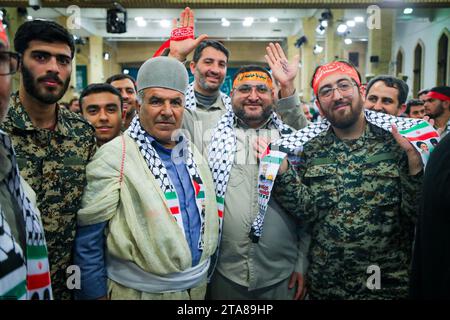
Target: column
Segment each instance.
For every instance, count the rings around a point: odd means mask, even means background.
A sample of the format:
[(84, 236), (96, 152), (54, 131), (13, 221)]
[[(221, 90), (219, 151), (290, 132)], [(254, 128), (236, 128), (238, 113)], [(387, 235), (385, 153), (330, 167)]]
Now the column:
[(344, 9), (331, 9), (332, 15), (332, 19), (328, 21), (328, 26), (326, 29), (325, 55), (325, 59), (327, 63), (337, 59), (343, 59), (343, 38), (337, 34), (336, 30), (338, 25), (343, 22), (344, 14)]
[(89, 39), (89, 53), (88, 76), (88, 84), (95, 83), (100, 83), (105, 81), (104, 75), (103, 62), (103, 38), (98, 36), (90, 36)]
[(302, 45), (301, 50), (301, 62), (302, 66), (301, 71), (301, 87), (303, 94), (303, 100), (308, 103), (312, 97), (312, 90), (310, 84), (311, 79), (316, 66), (315, 57), (313, 53), (314, 47), (316, 43), (316, 35), (315, 30), (318, 24), (317, 18), (314, 17), (302, 18), (303, 32), (306, 37), (308, 41)]
[[(392, 53), (392, 46), (393, 36), (395, 32), (395, 9), (381, 9), (381, 15), (379, 20), (380, 24), (380, 28), (369, 28), (368, 48), (369, 62), (368, 70), (369, 76), (383, 74), (389, 74), (390, 70), (389, 69)], [(374, 60), (378, 60), (378, 62), (370, 62), (370, 56)]]

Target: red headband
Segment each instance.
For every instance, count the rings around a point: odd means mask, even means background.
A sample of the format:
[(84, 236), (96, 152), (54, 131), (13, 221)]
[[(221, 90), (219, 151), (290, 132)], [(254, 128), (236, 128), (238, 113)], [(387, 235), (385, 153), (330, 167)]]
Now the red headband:
[(435, 92), (436, 91), (431, 91), (425, 96), (428, 98), (437, 99), (443, 101), (450, 101), (450, 97), (447, 96), (441, 93)]
[(3, 24), (2, 20), (0, 20), (0, 41), (2, 41), (7, 45), (5, 46), (9, 46), (9, 43), (7, 34)]
[(332, 74), (337, 73), (343, 73), (348, 75), (360, 86), (360, 82), (357, 71), (352, 67), (342, 62), (335, 61), (330, 63), (320, 66), (317, 70), (314, 76), (313, 83), (313, 90), (315, 95), (317, 96), (319, 83), (325, 78)]

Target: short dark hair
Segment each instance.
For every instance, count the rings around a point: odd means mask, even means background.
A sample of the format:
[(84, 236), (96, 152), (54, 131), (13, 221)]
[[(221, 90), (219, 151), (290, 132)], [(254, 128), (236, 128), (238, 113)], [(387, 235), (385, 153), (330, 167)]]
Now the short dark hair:
[(59, 42), (67, 44), (70, 48), (71, 52), (71, 58), (74, 58), (75, 48), (73, 36), (62, 26), (52, 21), (44, 20), (31, 20), (33, 21), (28, 21), (19, 26), (14, 38), (14, 47), (17, 52), (23, 55), (28, 46), (30, 41), (37, 40), (49, 43), (57, 43)]
[(234, 82), (234, 81), (237, 77), (239, 74), (252, 71), (260, 71), (266, 73), (271, 79), (272, 77), (272, 76), (270, 72), (265, 68), (258, 65), (247, 65), (243, 66), (239, 69), (237, 71), (234, 75), (232, 81), (233, 84)]
[(107, 83), (94, 83), (89, 85), (82, 91), (82, 92), (79, 99), (79, 103), (81, 111), (81, 113), (83, 113), (82, 102), (83, 98), (92, 94), (98, 93), (107, 92), (111, 93), (119, 97), (121, 110), (123, 111), (123, 101), (122, 97), (120, 93), (116, 88), (111, 85)]
[(71, 99), (68, 104), (69, 106), (73, 104), (72, 103), (75, 101), (78, 101), (80, 99), (75, 97)]
[(117, 75), (110, 76), (106, 81), (106, 83), (110, 84), (115, 81), (118, 81), (126, 79), (130, 80), (133, 83), (135, 91), (137, 92), (136, 80), (131, 76), (126, 74), (115, 74)]
[(226, 48), (221, 42), (214, 40), (204, 40), (197, 46), (194, 52), (193, 59), (194, 62), (198, 62), (201, 56), (202, 51), (206, 48), (208, 47), (212, 47), (215, 49), (224, 53), (228, 63), (229, 56), (229, 52)]
[(411, 107), (418, 106), (423, 106), (424, 104), (424, 102), (422, 100), (418, 99), (409, 99), (406, 104), (406, 108), (405, 113), (407, 114), (411, 113), (410, 112)]
[(427, 93), (431, 90), (427, 89), (423, 89), (419, 91), (417, 95), (418, 96), (422, 95), (423, 94), (429, 94)]
[(405, 103), (408, 94), (409, 88), (407, 84), (402, 80), (389, 75), (380, 75), (370, 80), (367, 86), (366, 91), (366, 96), (367, 96), (369, 92), (371, 87), (377, 82), (381, 81), (387, 86), (392, 88), (396, 88), (398, 91), (398, 107)]
[(420, 148), (422, 144), (426, 145), (427, 146), (425, 142), (421, 141), (417, 141), (419, 142), (416, 142), (416, 145)]
[[(358, 80), (360, 84), (361, 82), (361, 76), (358, 70), (354, 64), (349, 61), (345, 60), (342, 60), (340, 59), (335, 61), (342, 63), (343, 63), (347, 65), (355, 70), (358, 76)], [(311, 88), (313, 88), (313, 84), (315, 76), (319, 68), (323, 66), (324, 64), (317, 66), (314, 71), (310, 82)]]

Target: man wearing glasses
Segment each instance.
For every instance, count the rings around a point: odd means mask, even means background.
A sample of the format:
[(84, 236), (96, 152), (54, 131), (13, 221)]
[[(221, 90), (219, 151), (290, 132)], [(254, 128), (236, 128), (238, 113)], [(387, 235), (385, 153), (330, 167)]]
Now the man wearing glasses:
[[(51, 299), (51, 291), (49, 266), (43, 228), (40, 220), (39, 213), (35, 205), (34, 193), (26, 183), (20, 177), (15, 154), (10, 137), (4, 132), (0, 130), (0, 253), (0, 300), (11, 299)], [(0, 16), (0, 124), (4, 120), (8, 107), (9, 96), (11, 88), (11, 75), (18, 71), (20, 60), (20, 54), (9, 51), (9, 41)], [(32, 281), (37, 279), (43, 280), (38, 282)]]
[(48, 247), (53, 289), (55, 299), (70, 299), (71, 293), (66, 286), (67, 268), (71, 263), (71, 253), (75, 234), (76, 217), (85, 183), (85, 167), (92, 157), (96, 147), (94, 128), (80, 116), (59, 107), (57, 102), (64, 94), (69, 84), (74, 50), (73, 37), (62, 26), (50, 21), (37, 20), (26, 22), (19, 27), (15, 35), (14, 46), (23, 58), (19, 70), (21, 74), (19, 91), (11, 96), (9, 111), (1, 128), (11, 136), (20, 172), (36, 193), (37, 203), (41, 213)]
[(279, 204), (287, 211), (296, 216), (304, 223), (308, 223), (311, 229), (311, 245), (308, 258), (310, 264), (306, 276), (307, 288), (310, 299), (392, 299), (407, 298), (412, 244), (422, 177), (422, 165), (419, 154), (410, 142), (401, 136), (395, 128), (390, 133), (385, 126), (376, 121), (381, 118), (388, 123), (404, 123), (402, 119), (372, 111), (364, 110), (360, 86), (361, 82), (359, 74), (353, 66), (346, 62), (337, 61), (317, 67), (313, 77), (312, 86), (320, 112), (327, 121), (312, 125), (297, 133), (295, 139), (304, 139), (301, 145), (300, 162), (295, 166), (285, 160), (275, 181), (273, 193)]
[(211, 281), (210, 292), (210, 299), (279, 299), (283, 300), (300, 299), (303, 295), (303, 276), (306, 252), (308, 247), (308, 237), (303, 231), (300, 221), (283, 209), (274, 201), (268, 202), (266, 230), (258, 243), (249, 237), (251, 225), (258, 211), (258, 171), (259, 155), (266, 150), (261, 147), (256, 146), (257, 153), (254, 149), (256, 140), (261, 139), (268, 141), (276, 140), (282, 135), (291, 133), (292, 129), (284, 124), (278, 117), (275, 111), (275, 92), (272, 78), (267, 70), (258, 66), (246, 66), (238, 70), (234, 77), (231, 95), (232, 109), (223, 115), (214, 129), (209, 149), (208, 159), (215, 183), (222, 236), (218, 251), (217, 267)]

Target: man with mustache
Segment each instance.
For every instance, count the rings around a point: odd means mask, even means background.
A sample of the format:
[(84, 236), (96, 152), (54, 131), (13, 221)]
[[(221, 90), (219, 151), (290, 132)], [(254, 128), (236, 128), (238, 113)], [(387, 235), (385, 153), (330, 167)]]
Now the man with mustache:
[(83, 205), (78, 214), (78, 229), (75, 248), (75, 263), (81, 267), (81, 289), (76, 296), (81, 299), (174, 299), (185, 300), (204, 299), (210, 258), (217, 246), (219, 222), (213, 183), (208, 166), (194, 146), (186, 137), (179, 132), (184, 112), (184, 93), (188, 84), (188, 75), (184, 66), (176, 58), (158, 57), (147, 60), (138, 71), (137, 81), (140, 110), (125, 133), (100, 148), (87, 168), (88, 185), (83, 196)]
[(139, 104), (137, 100), (136, 84), (134, 79), (130, 76), (125, 74), (117, 74), (108, 78), (105, 82), (110, 84), (118, 90), (119, 90), (123, 100), (123, 107), (125, 115), (123, 122), (123, 129), (126, 130), (129, 126), (132, 120), (136, 114), (139, 110)]
[(15, 35), (14, 44), (16, 50), (22, 55), (23, 59), (20, 69), (21, 74), (19, 91), (11, 96), (9, 112), (1, 128), (10, 135), (17, 155), (17, 161), (21, 174), (36, 193), (38, 206), (40, 209), (48, 247), (53, 289), (55, 299), (70, 299), (71, 293), (66, 284), (67, 269), (72, 263), (72, 248), (75, 234), (76, 214), (81, 202), (81, 197), (86, 180), (85, 168), (95, 152), (96, 146), (94, 129), (81, 116), (59, 107), (57, 102), (64, 94), (69, 84), (73, 58), (75, 51), (72, 35), (60, 25), (51, 21), (36, 20), (26, 22), (19, 27)]
[[(210, 299), (273, 299), (286, 300), (299, 299), (304, 295), (302, 274), (305, 270), (306, 256), (309, 237), (302, 231), (302, 222), (283, 209), (274, 200), (268, 203), (266, 232), (258, 243), (249, 237), (250, 227), (258, 211), (258, 168), (259, 160), (258, 153), (254, 151), (254, 142), (260, 139), (271, 141), (293, 131), (284, 124), (275, 113), (275, 93), (271, 74), (262, 67), (253, 65), (240, 68), (234, 76), (231, 97), (232, 109), (224, 114), (214, 129), (209, 151), (208, 159), (216, 187), (216, 193), (221, 220), (221, 237), (218, 253), (217, 267), (211, 280)], [(271, 64), (277, 63), (271, 60)]]
[(402, 115), (406, 109), (406, 105), (405, 103), (407, 98), (409, 87), (403, 80), (387, 75), (381, 75), (374, 78), (367, 84), (366, 91), (366, 98), (364, 103), (364, 107), (370, 110), (398, 116)]
[[(40, 219), (40, 215), (35, 203), (34, 193), (26, 183), (20, 177), (15, 154), (10, 137), (4, 132), (0, 130), (0, 265), (0, 300), (39, 299), (52, 299), (48, 259), (43, 228)], [(6, 116), (11, 88), (12, 74), (17, 72), (20, 62), (20, 55), (10, 50), (9, 39), (3, 25), (1, 12), (0, 15), (0, 125)], [(34, 279), (41, 279), (37, 286), (32, 284)], [(40, 263), (41, 268), (33, 268)], [(36, 251), (40, 254), (32, 254)]]
[(119, 91), (111, 85), (106, 83), (99, 83), (97, 84), (91, 84), (83, 90), (80, 96), (79, 101), (82, 116), (94, 126), (96, 131), (97, 146), (99, 147), (120, 135), (122, 122), (123, 110), (122, 97)]
[(297, 163), (284, 160), (273, 188), (273, 193), (279, 204), (286, 210), (308, 224), (311, 230), (311, 244), (308, 258), (310, 264), (306, 276), (307, 288), (310, 299), (392, 299), (407, 298), (412, 245), (423, 170), (420, 155), (413, 145), (405, 138), (401, 136), (394, 126), (390, 132), (391, 122), (403, 127), (405, 123), (425, 123), (418, 120), (399, 118), (364, 109), (360, 91), (361, 79), (355, 67), (344, 61), (336, 61), (318, 67), (313, 76), (312, 85), (320, 112), (326, 120), (309, 126), (274, 145), (289, 149), (294, 154), (300, 152)]
[(443, 137), (450, 132), (450, 87), (446, 86), (441, 86), (439, 87), (435, 87), (429, 90), (427, 94), (424, 98), (425, 115), (431, 118), (430, 119), (434, 120), (434, 125), (436, 129), (441, 132), (441, 137)]
[[(194, 82), (190, 84), (186, 92), (186, 112), (183, 121), (183, 128), (190, 133), (192, 140), (201, 151), (206, 154), (212, 130), (226, 111), (232, 109), (230, 98), (224, 93), (219, 90), (226, 78), (229, 55), (228, 49), (219, 41), (206, 39), (208, 35), (201, 35), (194, 40), (194, 13), (189, 7), (181, 13), (177, 29), (175, 22), (172, 34), (180, 33), (189, 34), (180, 40), (175, 38), (170, 41), (170, 56), (184, 62), (189, 54), (193, 51), (193, 58), (189, 65), (191, 71), (194, 76)], [(298, 55), (289, 63), (280, 45), (271, 43), (266, 49), (267, 53), (265, 57), (266, 61), (275, 57), (283, 63), (276, 65), (276, 70), (272, 70), (274, 78), (279, 84), (276, 107), (276, 111), (287, 124), (296, 129), (306, 126), (307, 121), (300, 106), (300, 101), (294, 86), (294, 80), (297, 74), (299, 61)]]

